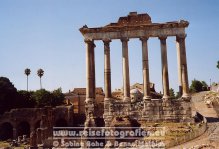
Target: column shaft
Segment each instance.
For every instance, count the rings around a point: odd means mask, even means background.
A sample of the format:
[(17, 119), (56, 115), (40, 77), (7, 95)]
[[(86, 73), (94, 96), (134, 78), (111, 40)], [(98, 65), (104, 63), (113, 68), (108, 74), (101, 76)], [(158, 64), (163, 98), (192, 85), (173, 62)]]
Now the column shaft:
[(148, 99), (150, 100), (151, 99), (150, 94), (150, 85), (149, 72), (149, 68), (148, 53), (148, 47), (147, 42), (148, 38), (140, 38), (140, 39), (142, 42), (142, 57), (143, 73), (143, 89), (144, 95), (143, 99), (148, 100)]
[(126, 38), (122, 38), (124, 39), (121, 39), (122, 43), (122, 56), (123, 72), (123, 87), (124, 101), (130, 102), (130, 85), (129, 70), (129, 66), (128, 51), (128, 40), (130, 39)]
[(87, 40), (85, 40), (86, 46), (86, 100), (89, 101), (87, 100), (92, 100), (92, 102), (95, 98), (95, 87), (96, 89), (95, 84), (95, 62), (94, 51), (95, 43), (94, 45), (93, 41)]
[(176, 39), (176, 43), (177, 53), (177, 58), (178, 72), (178, 77), (179, 91), (179, 95), (182, 96), (182, 69), (181, 65), (182, 67), (181, 60), (181, 55), (180, 48), (180, 44), (178, 39)]
[(188, 79), (187, 64), (186, 52), (185, 39), (186, 35), (180, 35), (182, 36), (177, 36), (177, 38), (176, 39), (179, 45), (180, 56), (181, 66), (181, 71), (182, 87), (182, 93), (184, 94), (181, 96), (187, 98), (190, 97), (189, 94), (189, 86)]
[(159, 37), (161, 46), (161, 53), (162, 69), (162, 75), (163, 91), (163, 98), (165, 99), (169, 98), (169, 84), (168, 69), (167, 54), (166, 38), (168, 37)]
[(104, 77), (105, 93), (105, 99), (107, 99), (111, 98), (111, 73), (110, 58), (110, 44), (111, 40), (107, 39), (103, 41), (104, 43)]

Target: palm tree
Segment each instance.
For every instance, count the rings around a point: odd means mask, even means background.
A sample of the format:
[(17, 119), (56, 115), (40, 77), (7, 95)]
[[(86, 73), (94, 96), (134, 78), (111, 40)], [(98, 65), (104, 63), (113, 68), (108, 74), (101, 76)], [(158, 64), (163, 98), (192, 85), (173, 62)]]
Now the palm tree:
[(38, 68), (37, 74), (40, 78), (40, 87), (42, 90), (42, 85), (41, 78), (44, 74), (44, 70), (40, 68), (39, 70)]
[(26, 68), (24, 72), (27, 77), (27, 92), (28, 90), (28, 76), (30, 75), (31, 71), (29, 68)]
[(217, 67), (219, 70), (219, 60), (217, 63)]

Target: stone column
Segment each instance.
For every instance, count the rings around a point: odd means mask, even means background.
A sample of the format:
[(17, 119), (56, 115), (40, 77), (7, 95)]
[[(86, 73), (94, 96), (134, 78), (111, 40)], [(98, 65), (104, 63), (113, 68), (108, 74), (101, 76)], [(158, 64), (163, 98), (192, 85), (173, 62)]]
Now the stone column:
[(168, 69), (167, 54), (166, 38), (168, 37), (165, 36), (161, 36), (160, 38), (159, 36), (161, 47), (161, 53), (162, 69), (162, 76), (163, 92), (163, 99), (168, 99), (169, 97), (169, 84)]
[(110, 58), (110, 44), (111, 40), (109, 39), (105, 39), (103, 40), (104, 44), (104, 77), (105, 93), (105, 99), (103, 100), (110, 100), (111, 96), (111, 73)]
[(181, 58), (180, 45), (179, 40), (180, 39), (176, 38), (176, 42), (177, 54), (177, 58), (178, 72), (178, 77), (179, 91), (179, 95), (182, 96), (182, 69), (181, 65), (182, 67), (181, 62)]
[(122, 57), (123, 73), (123, 91), (124, 97), (123, 101), (125, 102), (129, 102), (127, 103), (131, 102), (130, 97), (130, 85), (129, 70), (129, 66), (128, 51), (128, 43), (129, 39), (127, 38), (123, 38), (121, 39), (122, 45)]
[(144, 95), (143, 99), (148, 100), (150, 100), (151, 99), (150, 94), (150, 86), (149, 73), (149, 69), (148, 54), (148, 48), (147, 43), (148, 37), (143, 37), (139, 39), (142, 41), (142, 57), (143, 73), (143, 89)]
[(95, 70), (94, 49), (95, 45), (93, 41), (91, 40), (89, 40), (85, 39), (86, 47), (86, 102), (91, 101), (93, 102), (95, 98)]
[(179, 60), (181, 63), (180, 68), (181, 66), (181, 76), (179, 76), (182, 81), (182, 97), (187, 98), (189, 98), (190, 97), (189, 92), (188, 76), (187, 67), (186, 49), (185, 42), (186, 35), (185, 34), (183, 35), (178, 35), (176, 38), (176, 40), (178, 45), (180, 56), (179, 55), (180, 60)]
[(95, 79), (95, 56), (94, 51), (95, 45), (93, 41), (91, 40), (85, 40), (86, 46), (86, 92), (85, 109), (86, 119), (85, 124), (85, 128), (88, 127), (95, 127), (94, 115), (95, 111), (94, 109), (95, 101), (96, 90)]

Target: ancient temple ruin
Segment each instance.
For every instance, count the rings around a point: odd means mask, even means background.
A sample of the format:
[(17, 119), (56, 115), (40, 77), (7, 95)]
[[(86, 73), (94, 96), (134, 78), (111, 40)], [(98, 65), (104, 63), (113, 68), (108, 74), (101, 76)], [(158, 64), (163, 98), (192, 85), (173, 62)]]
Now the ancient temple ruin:
[[(104, 103), (104, 116), (105, 126), (113, 126), (112, 122), (116, 115), (121, 117), (125, 116), (138, 121), (155, 122), (161, 122), (165, 121), (170, 122), (187, 122), (191, 121), (191, 110), (188, 79), (185, 39), (186, 37), (185, 28), (189, 26), (189, 22), (183, 20), (163, 23), (153, 23), (150, 16), (147, 14), (137, 14), (137, 12), (131, 12), (128, 16), (119, 18), (118, 22), (109, 24), (103, 27), (93, 28), (88, 28), (87, 25), (83, 26), (80, 31), (84, 37), (84, 39), (86, 46), (86, 98), (85, 102), (86, 106), (85, 110), (87, 119), (86, 117), (85, 127), (91, 126), (95, 126), (95, 79), (95, 43), (94, 45), (95, 40), (102, 40), (104, 45), (104, 90), (105, 94)], [(128, 41), (134, 38), (138, 38), (142, 43), (143, 87), (144, 96), (142, 101), (136, 104), (131, 103), (130, 92), (129, 62), (128, 47)], [(162, 99), (152, 99), (150, 95), (150, 84), (148, 50), (148, 46), (147, 42), (149, 38), (158, 38), (160, 41), (161, 51), (162, 73), (163, 96)], [(123, 101), (119, 102), (115, 101), (112, 97), (111, 88), (111, 77), (110, 54), (110, 42), (115, 39), (120, 39), (122, 46), (122, 60), (123, 82)], [(176, 37), (177, 57), (178, 69), (179, 91), (182, 96), (178, 99), (171, 99), (169, 95), (169, 86), (167, 48), (166, 39), (171, 36)]]

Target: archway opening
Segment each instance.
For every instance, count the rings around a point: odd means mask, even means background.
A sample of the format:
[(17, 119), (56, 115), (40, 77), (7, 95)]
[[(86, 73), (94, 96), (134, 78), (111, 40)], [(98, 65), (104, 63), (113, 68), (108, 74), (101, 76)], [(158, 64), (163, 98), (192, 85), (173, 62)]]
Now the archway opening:
[(0, 140), (6, 140), (14, 138), (13, 137), (13, 126), (8, 122), (6, 122), (0, 125)]
[(18, 124), (17, 131), (18, 136), (27, 135), (28, 138), (30, 134), (30, 124), (28, 122), (24, 121), (22, 122), (21, 122)]

